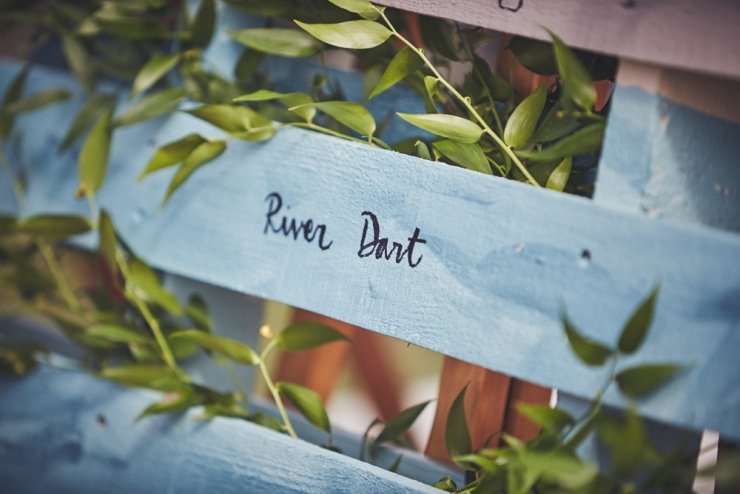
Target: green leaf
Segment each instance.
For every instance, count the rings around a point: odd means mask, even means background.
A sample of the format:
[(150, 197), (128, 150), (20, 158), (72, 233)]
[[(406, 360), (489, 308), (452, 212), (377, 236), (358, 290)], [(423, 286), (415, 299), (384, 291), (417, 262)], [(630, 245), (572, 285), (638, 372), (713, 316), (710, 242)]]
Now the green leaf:
[(246, 131), (231, 134), (235, 137), (246, 141), (255, 142), (261, 142), (269, 139), (273, 137), (277, 131), (277, 126), (271, 124), (260, 127), (254, 127)]
[(557, 73), (557, 65), (552, 45), (546, 42), (529, 38), (518, 36), (514, 36), (507, 47), (514, 55), (521, 64), (531, 71), (541, 75), (553, 75)]
[(434, 484), (431, 486), (445, 492), (457, 492), (458, 490), (457, 485), (453, 479), (449, 476), (445, 476)]
[(598, 436), (608, 449), (610, 454), (611, 471), (623, 478), (631, 477), (637, 472), (647, 467), (661, 458), (647, 436), (643, 422), (638, 413), (632, 409), (628, 409), (623, 416), (608, 414), (603, 414), (598, 425)]
[(476, 143), (465, 143), (453, 140), (444, 140), (433, 143), (434, 148), (453, 162), (465, 168), (476, 171), (488, 174), (493, 174), (485, 154), (480, 146)]
[(64, 55), (67, 62), (72, 71), (85, 89), (91, 91), (94, 85), (94, 66), (83, 44), (79, 39), (69, 35), (62, 35), (62, 46)]
[(571, 173), (572, 165), (572, 157), (569, 156), (562, 160), (551, 173), (548, 178), (546, 184), (546, 188), (562, 192), (564, 190)]
[(163, 204), (167, 202), (171, 196), (189, 177), (193, 172), (201, 166), (215, 159), (225, 151), (227, 142), (219, 140), (220, 141), (208, 141), (201, 144), (189, 155), (186, 157), (174, 175), (169, 185), (164, 198)]
[(181, 56), (180, 52), (175, 54), (165, 55), (159, 54), (152, 56), (146, 64), (141, 69), (136, 76), (131, 89), (130, 97), (133, 97), (147, 90), (155, 84), (179, 63)]
[(510, 116), (506, 124), (504, 132), (504, 142), (516, 150), (524, 146), (533, 134), (537, 123), (542, 113), (546, 101), (547, 91), (544, 85), (525, 98), (516, 108)]
[(588, 72), (573, 51), (568, 48), (558, 36), (550, 32), (552, 40), (559, 74), (563, 80), (563, 86), (565, 95), (579, 106), (589, 111), (592, 110), (597, 98), (597, 94), (591, 78)]
[(114, 225), (108, 212), (105, 209), (101, 210), (98, 222), (98, 229), (99, 249), (101, 254), (108, 264), (111, 270), (116, 270), (117, 262), (116, 256), (117, 242)]
[(605, 126), (601, 121), (581, 128), (571, 134), (566, 136), (549, 146), (537, 151), (517, 151), (517, 155), (523, 158), (535, 161), (551, 161), (560, 160), (566, 157), (595, 152), (601, 148)]
[(167, 395), (161, 400), (150, 405), (137, 416), (137, 420), (149, 416), (159, 414), (181, 412), (195, 406), (203, 404), (205, 398), (190, 387), (175, 391)]
[(82, 216), (62, 214), (41, 214), (25, 218), (18, 221), (15, 228), (17, 232), (43, 236), (48, 237), (64, 237), (84, 233), (91, 229), (91, 225), (88, 219)]
[(618, 348), (621, 353), (628, 354), (634, 353), (642, 344), (652, 324), (654, 317), (655, 307), (660, 287), (656, 285), (631, 316), (623, 328), (618, 343)]
[(155, 303), (174, 315), (180, 315), (182, 310), (175, 296), (163, 287), (155, 271), (141, 260), (133, 256), (129, 261), (127, 283), (127, 288), (131, 290), (135, 296), (147, 302), (151, 302)]
[(199, 294), (194, 294), (189, 297), (188, 302), (184, 309), (185, 313), (188, 317), (198, 329), (211, 333), (214, 329), (214, 324), (205, 301)]
[(303, 322), (290, 325), (277, 335), (277, 346), (284, 351), (299, 351), (314, 348), (335, 341), (342, 340), (349, 341), (349, 339), (342, 333), (324, 324), (316, 322)]
[(251, 80), (254, 75), (256, 74), (266, 55), (264, 53), (254, 50), (248, 49), (244, 49), (237, 61), (234, 68), (234, 76), (237, 81), (243, 82)]
[(448, 114), (416, 114), (396, 113), (402, 119), (422, 129), (437, 135), (465, 143), (476, 143), (480, 139), (483, 129), (473, 122), (464, 118)]
[(420, 69), (423, 65), (423, 61), (410, 47), (405, 47), (398, 52), (389, 63), (375, 87), (367, 99), (371, 99), (385, 91), (404, 79), (410, 74)]
[(276, 386), (280, 394), (289, 399), (300, 413), (311, 423), (317, 427), (331, 434), (331, 427), (328, 416), (320, 396), (312, 390), (299, 385), (283, 382), (277, 382)]
[(350, 12), (355, 13), (366, 19), (372, 20), (376, 20), (380, 15), (379, 9), (383, 9), (379, 7), (376, 8), (372, 3), (366, 0), (328, 0), (333, 4), (340, 8)]
[(24, 66), (24, 68), (14, 77), (7, 90), (0, 105), (0, 142), (4, 141), (9, 135), (12, 129), (16, 115), (7, 115), (5, 111), (6, 107), (11, 105), (20, 98), (29, 72), (28, 66)]
[(104, 113), (93, 126), (82, 146), (78, 160), (78, 165), (80, 180), (80, 190), (85, 193), (94, 195), (100, 188), (104, 181), (107, 169), (109, 156), (109, 151), (112, 137), (110, 125), (113, 109), (111, 108)]
[(202, 331), (198, 330), (185, 330), (183, 331), (178, 331), (170, 335), (169, 339), (173, 340), (182, 339), (190, 341), (204, 348), (224, 356), (234, 361), (242, 364), (251, 366), (256, 365), (260, 362), (260, 358), (252, 348), (241, 342)]
[(295, 112), (304, 108), (315, 108), (325, 113), (342, 124), (364, 136), (371, 136), (375, 132), (376, 126), (375, 120), (371, 114), (365, 107), (358, 103), (343, 101), (324, 101), (326, 102), (311, 103), (288, 109)]
[(465, 413), (464, 400), (468, 384), (466, 384), (457, 395), (450, 408), (446, 419), (445, 440), (447, 450), (450, 457), (460, 456), (470, 453), (472, 449), (471, 440), (467, 425), (467, 419)]
[(410, 428), (424, 410), (431, 401), (426, 401), (410, 407), (403, 410), (397, 415), (386, 423), (384, 428), (373, 442), (373, 446), (384, 442), (395, 441), (402, 437)]
[(204, 48), (209, 44), (213, 35), (216, 21), (216, 12), (214, 0), (203, 0), (193, 21), (191, 29), (191, 42), (195, 47)]
[(316, 109), (309, 106), (301, 106), (306, 104), (313, 103), (314, 99), (308, 94), (299, 92), (285, 93), (281, 93), (265, 89), (261, 89), (254, 92), (242, 95), (232, 100), (235, 102), (255, 102), (275, 100), (279, 100), (292, 111), (308, 122), (312, 120), (316, 113)]
[(230, 133), (244, 132), (252, 128), (252, 126), (260, 126), (269, 125), (271, 122), (254, 111), (244, 106), (220, 104), (211, 104), (201, 106), (195, 109), (187, 110), (188, 113)]
[(431, 162), (432, 158), (430, 152), (427, 146), (424, 142), (418, 140), (413, 144), (416, 150), (417, 156), (423, 159), (430, 160)]
[(548, 481), (557, 483), (560, 487), (568, 489), (577, 489), (585, 487), (597, 476), (598, 470), (594, 465), (585, 462), (578, 457), (556, 452), (540, 452), (527, 450), (521, 457), (522, 467), (532, 479), (542, 478)]
[(52, 89), (43, 90), (26, 97), (18, 99), (4, 107), (4, 113), (13, 114), (24, 112), (32, 111), (57, 102), (64, 101), (70, 98), (71, 94), (68, 90), (61, 88), (54, 88)]
[(178, 87), (172, 87), (151, 94), (143, 98), (126, 109), (113, 122), (113, 126), (123, 126), (154, 118), (165, 114), (174, 111), (186, 94), (185, 89)]
[(59, 152), (63, 152), (71, 146), (87, 129), (91, 127), (101, 114), (112, 107), (113, 99), (110, 95), (94, 94), (87, 98), (84, 104), (75, 116), (68, 128), (66, 133), (59, 146)]
[(532, 404), (526, 403), (517, 403), (516, 407), (519, 412), (537, 425), (546, 430), (553, 433), (559, 433), (567, 427), (575, 424), (575, 419), (567, 412), (558, 408), (551, 408), (547, 405)]
[(287, 28), (252, 28), (236, 31), (232, 31), (228, 33), (234, 40), (254, 50), (265, 53), (289, 57), (305, 57), (313, 55), (320, 51), (323, 46), (316, 39), (299, 30)]
[(296, 24), (314, 37), (330, 45), (343, 48), (356, 49), (368, 49), (378, 46), (386, 41), (392, 34), (391, 30), (376, 22), (368, 20), (359, 20), (328, 24), (309, 24), (294, 20)]
[(602, 365), (609, 357), (613, 355), (613, 350), (598, 342), (581, 334), (573, 324), (565, 313), (562, 315), (562, 323), (572, 350), (579, 359), (587, 365), (592, 366)]
[(146, 343), (152, 340), (151, 338), (132, 328), (116, 324), (104, 323), (102, 324), (97, 324), (86, 329), (85, 331), (88, 335), (116, 343)]
[(164, 391), (174, 391), (182, 388), (183, 384), (172, 369), (164, 365), (156, 364), (132, 364), (114, 367), (106, 367), (102, 369), (100, 373), (101, 377), (112, 380), (127, 386), (133, 386), (159, 390)]
[(616, 377), (616, 381), (621, 392), (627, 396), (634, 398), (642, 397), (652, 393), (658, 389), (668, 380), (675, 375), (680, 368), (680, 366), (672, 364), (647, 364), (626, 369), (618, 373)]
[(175, 165), (182, 161), (197, 147), (207, 140), (198, 134), (192, 133), (180, 139), (168, 143), (158, 149), (150, 160), (146, 167), (139, 176), (137, 180), (141, 180), (154, 171)]

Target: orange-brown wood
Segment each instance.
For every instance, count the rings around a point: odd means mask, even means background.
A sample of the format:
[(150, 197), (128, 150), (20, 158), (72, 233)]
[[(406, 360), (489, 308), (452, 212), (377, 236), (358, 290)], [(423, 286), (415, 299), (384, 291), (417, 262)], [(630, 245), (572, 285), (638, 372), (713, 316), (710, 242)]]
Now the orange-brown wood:
[(447, 356), (441, 373), (436, 413), (427, 447), (425, 452), (427, 456), (444, 461), (449, 461), (444, 438), (448, 413), (452, 403), (464, 386), (468, 385), (465, 402), (466, 415), (473, 448), (476, 449), (487, 444), (492, 445), (497, 444), (503, 429), (506, 413), (507, 400), (511, 379), (506, 375), (488, 370)]
[(552, 393), (551, 389), (532, 383), (513, 378), (511, 384), (509, 392), (507, 413), (504, 425), (505, 432), (520, 439), (527, 441), (535, 437), (539, 431), (539, 427), (517, 411), (516, 406), (519, 403), (538, 404), (548, 404)]
[[(342, 370), (349, 358), (352, 346), (342, 342), (328, 344), (310, 351), (298, 352), (286, 352), (281, 357), (276, 376), (278, 380), (294, 383), (310, 388), (319, 394), (324, 402), (330, 397)], [(294, 315), (293, 322), (301, 322), (314, 321), (326, 324), (340, 331), (353, 340), (358, 328), (349, 324), (303, 310), (296, 310)]]
[(382, 350), (382, 336), (356, 326), (303, 310), (296, 310), (293, 322), (316, 321), (326, 324), (342, 332), (352, 340), (352, 344), (340, 343), (332, 343), (310, 351), (284, 353), (281, 358), (277, 373), (278, 379), (306, 386), (317, 392), (325, 402), (329, 399), (344, 367), (350, 361), (354, 363), (360, 379), (370, 399), (374, 403), (383, 419), (388, 419), (398, 414), (401, 410), (400, 387), (392, 366)]

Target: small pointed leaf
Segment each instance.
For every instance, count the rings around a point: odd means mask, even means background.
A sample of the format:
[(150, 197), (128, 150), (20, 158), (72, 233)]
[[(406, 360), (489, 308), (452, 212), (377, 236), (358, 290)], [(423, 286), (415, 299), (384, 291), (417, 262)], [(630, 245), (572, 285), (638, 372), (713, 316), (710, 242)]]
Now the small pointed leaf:
[(552, 33), (550, 33), (552, 39), (558, 71), (563, 80), (565, 96), (570, 98), (578, 105), (587, 110), (592, 110), (597, 98), (597, 93), (590, 75), (581, 62), (571, 49), (567, 47), (559, 37)]
[(269, 125), (271, 122), (263, 117), (253, 110), (244, 106), (220, 104), (208, 104), (186, 111), (188, 113), (230, 133), (235, 133), (247, 131), (253, 126), (258, 126)]
[(505, 143), (515, 149), (519, 149), (525, 145), (534, 132), (535, 128), (544, 108), (547, 92), (546, 88), (543, 84), (534, 92), (525, 98), (516, 108), (508, 119), (504, 132), (504, 139)]
[(131, 89), (130, 97), (133, 97), (147, 90), (155, 84), (179, 63), (181, 56), (180, 52), (175, 54), (165, 55), (159, 54), (152, 56), (148, 62), (143, 66), (136, 76)]
[(397, 113), (401, 118), (414, 125), (422, 129), (437, 135), (465, 143), (476, 143), (480, 139), (483, 129), (473, 122), (464, 118), (458, 116), (447, 114), (415, 114)]
[(184, 309), (185, 313), (188, 317), (196, 326), (199, 330), (211, 333), (214, 329), (214, 325), (209, 310), (205, 301), (199, 294), (194, 294), (189, 297), (188, 302)]
[(328, 433), (331, 433), (331, 427), (328, 416), (320, 396), (312, 390), (299, 385), (283, 382), (277, 382), (276, 386), (280, 394), (289, 399), (295, 406), (298, 411), (312, 424)]
[(251, 366), (256, 365), (260, 362), (260, 358), (252, 348), (245, 344), (236, 340), (218, 336), (213, 334), (198, 330), (185, 330), (183, 331), (178, 331), (170, 335), (169, 339), (173, 340), (182, 339), (190, 341), (204, 348), (224, 356), (234, 361), (242, 364)]
[(289, 57), (305, 57), (313, 55), (322, 49), (322, 44), (304, 32), (299, 30), (287, 28), (251, 28), (237, 31), (232, 31), (228, 33), (234, 40), (254, 50), (265, 53)]
[(183, 384), (174, 372), (168, 367), (164, 365), (154, 364), (131, 364), (120, 366), (103, 368), (100, 373), (101, 377), (115, 381), (123, 385), (141, 387), (166, 391), (172, 391), (183, 388)]
[(324, 324), (316, 322), (303, 322), (290, 325), (277, 335), (277, 346), (281, 349), (287, 351), (297, 351), (310, 349), (335, 341), (343, 340), (349, 341), (347, 337), (342, 333)]
[(78, 164), (80, 180), (80, 190), (84, 190), (86, 193), (93, 194), (97, 193), (104, 181), (107, 169), (111, 141), (112, 135), (110, 126), (113, 110), (109, 108), (98, 120), (92, 128), (84, 142), (79, 155)]
[(141, 260), (134, 257), (129, 262), (128, 270), (127, 287), (139, 298), (145, 301), (155, 303), (174, 315), (178, 315), (182, 313), (182, 309), (174, 295), (163, 287), (155, 271)]
[(383, 442), (395, 441), (402, 437), (411, 427), (419, 416), (431, 401), (426, 401), (410, 407), (403, 410), (397, 415), (386, 423), (384, 428), (378, 436), (373, 440), (373, 445), (379, 444)]
[(180, 412), (203, 403), (205, 398), (198, 393), (193, 388), (190, 387), (175, 391), (167, 395), (161, 400), (150, 405), (138, 415), (137, 420), (149, 416), (159, 414)]
[(316, 113), (316, 109), (310, 106), (302, 106), (314, 102), (314, 99), (308, 94), (299, 92), (285, 93), (281, 93), (265, 89), (261, 89), (254, 92), (242, 95), (232, 100), (235, 102), (253, 102), (275, 100), (279, 100), (292, 111), (308, 122), (312, 120)]
[(150, 160), (146, 167), (140, 174), (138, 179), (141, 180), (151, 172), (175, 165), (182, 161), (197, 147), (207, 140), (198, 134), (192, 133), (180, 139), (166, 144), (158, 149)]
[(68, 128), (66, 133), (61, 142), (59, 148), (59, 152), (65, 151), (88, 129), (89, 129), (102, 113), (111, 108), (113, 100), (109, 95), (96, 94), (90, 96), (75, 116)]
[(91, 229), (91, 225), (88, 219), (82, 216), (62, 214), (42, 214), (32, 216), (19, 220), (16, 225), (15, 231), (23, 233), (45, 236), (46, 237), (64, 237), (84, 233)]
[(566, 157), (595, 152), (601, 148), (605, 126), (601, 121), (581, 128), (539, 151), (535, 150), (517, 151), (517, 155), (528, 160), (539, 161), (553, 161), (562, 159)]
[(375, 20), (380, 16), (379, 7), (376, 8), (372, 3), (367, 0), (328, 0), (333, 4), (340, 8), (350, 12), (355, 13), (368, 20)]
[(627, 396), (637, 398), (648, 395), (656, 391), (680, 369), (680, 366), (672, 364), (647, 364), (626, 369), (618, 373), (616, 377), (616, 381), (621, 392)]
[(631, 316), (623, 328), (618, 343), (618, 348), (621, 353), (630, 354), (638, 350), (642, 344), (653, 322), (655, 307), (660, 287), (656, 285)]
[(17, 100), (9, 104), (4, 108), (4, 112), (10, 114), (14, 114), (36, 110), (48, 105), (66, 100), (70, 98), (71, 94), (68, 90), (61, 88), (54, 88), (40, 91), (31, 95)]
[(113, 126), (123, 126), (154, 118), (174, 111), (186, 94), (185, 89), (178, 87), (172, 87), (148, 95), (135, 103), (122, 112), (113, 122)]
[(371, 114), (365, 107), (358, 103), (343, 101), (324, 101), (326, 102), (311, 103), (288, 109), (295, 112), (304, 108), (315, 108), (325, 113), (342, 124), (364, 136), (371, 136), (375, 132), (376, 126), (375, 120)]
[(116, 343), (146, 343), (152, 340), (151, 338), (132, 328), (116, 324), (106, 323), (102, 323), (89, 327), (84, 331), (89, 335)]
[(6, 114), (5, 109), (20, 98), (29, 72), (28, 66), (24, 66), (12, 80), (6, 92), (0, 105), (0, 142), (4, 141), (9, 135), (14, 123), (15, 116)]
[(203, 0), (200, 5), (192, 24), (191, 31), (191, 43), (196, 47), (201, 48), (205, 48), (210, 42), (214, 32), (216, 21), (216, 10), (214, 0)]
[(67, 34), (62, 36), (62, 48), (67, 63), (77, 78), (86, 90), (91, 91), (94, 85), (94, 65), (91, 61), (87, 51), (81, 40), (71, 35)]
[(309, 24), (294, 20), (295, 23), (311, 35), (323, 42), (336, 47), (354, 49), (369, 49), (380, 45), (386, 41), (392, 34), (390, 30), (384, 26), (376, 22), (368, 20), (359, 20), (330, 24)]
[(485, 154), (480, 146), (476, 143), (465, 143), (449, 139), (433, 143), (434, 148), (453, 162), (465, 168), (476, 171), (488, 174), (493, 174)]
[(564, 428), (575, 424), (575, 419), (567, 412), (558, 408), (551, 408), (547, 405), (532, 404), (526, 403), (519, 403), (515, 406), (520, 413), (539, 426), (548, 431), (556, 434), (561, 432)]
[(98, 224), (98, 228), (99, 250), (108, 265), (109, 269), (115, 273), (117, 270), (117, 261), (116, 257), (117, 241), (114, 226), (112, 220), (106, 210), (102, 210), (99, 217)]
[(423, 61), (415, 52), (408, 47), (405, 47), (397, 53), (389, 63), (377, 84), (367, 99), (371, 99), (387, 90), (423, 66)]
[(562, 323), (572, 350), (579, 359), (588, 366), (596, 366), (601, 365), (613, 354), (613, 350), (598, 342), (581, 334), (569, 319), (567, 314), (563, 314)]
[(163, 204), (167, 202), (171, 196), (189, 177), (196, 169), (220, 156), (226, 150), (226, 142), (220, 141), (209, 141), (201, 144), (189, 155), (185, 159), (174, 175), (169, 185), (164, 198)]
[(562, 192), (564, 190), (571, 173), (572, 165), (572, 157), (569, 156), (563, 159), (551, 173), (547, 179), (546, 188)]
[(467, 425), (467, 419), (465, 413), (464, 401), (466, 392), (468, 386), (467, 384), (461, 390), (453, 402), (449, 410), (446, 422), (445, 435), (445, 441), (448, 454), (452, 457), (468, 454), (472, 451), (471, 440)]

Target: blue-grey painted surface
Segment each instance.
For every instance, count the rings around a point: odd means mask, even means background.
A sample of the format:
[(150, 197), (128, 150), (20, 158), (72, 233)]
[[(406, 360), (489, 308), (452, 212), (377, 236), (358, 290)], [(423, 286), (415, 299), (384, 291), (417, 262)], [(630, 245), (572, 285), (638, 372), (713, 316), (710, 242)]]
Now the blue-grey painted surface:
[(695, 110), (638, 87), (618, 85), (615, 90), (600, 164), (595, 199), (623, 210), (679, 222), (701, 224), (740, 232), (740, 168), (738, 161), (740, 154), (740, 124)]
[(135, 423), (135, 418), (142, 409), (157, 398), (157, 393), (123, 388), (80, 371), (55, 369), (44, 365), (24, 378), (0, 377), (0, 491), (17, 493), (97, 493), (101, 492), (172, 493), (246, 493), (255, 492), (300, 493), (392, 492), (405, 493), (438, 492), (429, 486), (368, 464), (244, 421), (218, 418), (208, 422), (194, 420), (194, 414), (151, 418)]
[[(591, 396), (604, 378), (603, 372), (584, 368), (572, 356), (558, 322), (561, 302), (585, 333), (613, 344), (624, 320), (656, 281), (663, 284), (655, 326), (640, 355), (623, 360), (622, 365), (660, 361), (678, 362), (688, 366), (683, 374), (643, 406), (648, 415), (694, 428), (710, 427), (739, 438), (740, 364), (735, 354), (740, 344), (740, 239), (734, 234), (699, 227), (675, 225), (601, 207), (589, 201), (302, 131), (283, 131), (267, 144), (230, 143), (228, 151), (216, 162), (198, 171), (162, 209), (158, 205), (172, 172), (159, 172), (138, 185), (135, 178), (158, 145), (195, 130), (216, 136), (220, 133), (186, 114), (116, 131), (107, 183), (101, 191), (100, 202), (111, 211), (123, 235), (143, 256), (166, 271), (256, 296), (275, 299), (357, 324), (455, 357), (584, 396)], [(85, 205), (72, 198), (77, 183), (73, 154), (59, 156), (54, 153), (75, 101), (21, 118), (19, 124), (34, 131), (23, 136), (13, 158), (29, 172), (29, 210), (85, 210)], [(417, 268), (357, 255), (365, 210), (379, 217), (383, 236), (405, 243), (417, 227), (426, 243), (415, 250), (424, 257)], [(315, 244), (264, 233), (267, 194), (280, 192), (289, 216), (325, 224), (331, 248), (323, 252)], [(30, 86), (73, 85), (65, 74), (39, 70), (31, 77)], [(6, 81), (15, 67), (3, 65), (0, 80)], [(621, 403), (614, 391), (606, 397), (612, 403)]]

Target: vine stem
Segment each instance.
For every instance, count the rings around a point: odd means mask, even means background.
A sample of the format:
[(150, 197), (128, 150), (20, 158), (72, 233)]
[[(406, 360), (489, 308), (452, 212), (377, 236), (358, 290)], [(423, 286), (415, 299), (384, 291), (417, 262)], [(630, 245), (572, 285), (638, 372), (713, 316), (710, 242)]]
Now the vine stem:
[(275, 346), (277, 342), (276, 340), (271, 340), (261, 353), (258, 364), (266, 385), (272, 396), (275, 402), (286, 429), (290, 436), (294, 438), (298, 438), (296, 433), (289, 418), (282, 399), (277, 388), (271, 378), (268, 370), (265, 364), (266, 357)]
[[(125, 292), (128, 298), (132, 301), (144, 318), (153, 334), (158, 345), (164, 361), (180, 378), (187, 378), (177, 364), (173, 353), (167, 341), (162, 332), (158, 321), (152, 313), (146, 303), (139, 298), (132, 290), (126, 287)], [(116, 248), (116, 260), (125, 280), (129, 278), (128, 267), (122, 254)]]
[(438, 80), (468, 111), (483, 128), (484, 133), (490, 136), (496, 143), (509, 157), (521, 172), (532, 185), (539, 187), (541, 186), (526, 168), (516, 155), (493, 130), (473, 106), (470, 100), (457, 91), (452, 84), (447, 81), (440, 73), (434, 65), (426, 56), (423, 51), (417, 47), (398, 32), (381, 9), (376, 8), (393, 35), (417, 54)]

